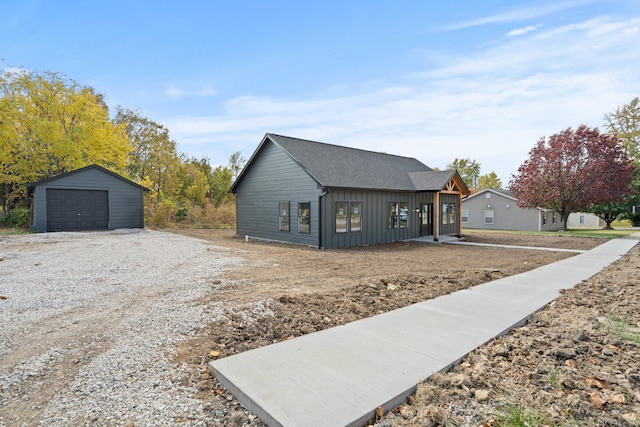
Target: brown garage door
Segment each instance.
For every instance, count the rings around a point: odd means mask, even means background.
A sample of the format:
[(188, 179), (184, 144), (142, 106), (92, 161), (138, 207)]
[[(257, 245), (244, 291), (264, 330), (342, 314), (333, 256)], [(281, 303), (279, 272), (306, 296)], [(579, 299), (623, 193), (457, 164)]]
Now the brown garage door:
[(70, 231), (91, 230), (108, 229), (108, 191), (99, 190), (46, 189), (46, 195), (47, 217), (47, 231)]

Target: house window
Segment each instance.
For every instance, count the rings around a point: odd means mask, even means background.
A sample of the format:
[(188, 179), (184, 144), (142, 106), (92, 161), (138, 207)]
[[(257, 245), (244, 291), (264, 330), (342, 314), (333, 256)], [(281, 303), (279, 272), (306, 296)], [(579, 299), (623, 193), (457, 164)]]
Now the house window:
[(393, 229), (397, 228), (398, 224), (398, 204), (394, 202), (390, 202), (392, 203), (389, 203), (389, 221), (388, 225), (389, 229)]
[(360, 233), (362, 229), (362, 202), (351, 202), (350, 217), (350, 233)]
[(335, 208), (336, 222), (336, 234), (353, 233), (360, 233), (362, 226), (362, 202), (336, 202)]
[(348, 225), (348, 202), (336, 202), (336, 216), (335, 233), (340, 234), (347, 233), (348, 229), (347, 227)]
[(580, 215), (579, 218), (579, 223), (580, 225), (584, 225), (585, 223), (585, 215)]
[(469, 217), (469, 210), (464, 210), (463, 208), (462, 213), (461, 222), (464, 223), (468, 223)]
[(406, 229), (408, 226), (408, 214), (409, 212), (408, 207), (408, 203), (406, 202), (401, 202), (399, 205), (399, 211), (400, 215), (399, 216), (400, 218), (399, 225), (401, 229)]
[(310, 233), (310, 205), (309, 201), (304, 203), (298, 203), (298, 233)]
[(557, 214), (554, 210), (554, 212), (552, 212), (552, 224), (555, 224), (557, 221)]
[(442, 206), (442, 224), (444, 225), (455, 224), (456, 216), (455, 208), (455, 204), (453, 203), (443, 203)]
[(289, 219), (289, 202), (279, 202), (279, 230), (287, 232), (290, 230)]
[(547, 217), (546, 212), (543, 212), (542, 215), (542, 221), (543, 225), (546, 225), (547, 221)]
[(408, 226), (408, 202), (389, 202), (389, 229), (406, 229)]
[(494, 224), (494, 210), (485, 210), (484, 213), (484, 223), (487, 224)]

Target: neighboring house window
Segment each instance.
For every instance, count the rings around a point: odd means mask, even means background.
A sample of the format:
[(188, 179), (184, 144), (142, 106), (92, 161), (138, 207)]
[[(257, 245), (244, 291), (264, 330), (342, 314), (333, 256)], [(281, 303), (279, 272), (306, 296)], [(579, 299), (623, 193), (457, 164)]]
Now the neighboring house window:
[(310, 233), (310, 205), (309, 201), (304, 203), (298, 203), (298, 233)]
[(361, 233), (362, 209), (362, 202), (336, 202), (336, 234), (353, 233)]
[(469, 215), (469, 210), (464, 210), (463, 208), (462, 212), (462, 216), (461, 221), (463, 223), (468, 223)]
[(395, 229), (399, 228), (403, 229), (408, 227), (408, 202), (389, 202), (389, 229)]
[(455, 224), (456, 216), (455, 208), (455, 204), (453, 203), (443, 203), (442, 206), (442, 224), (444, 225)]
[(546, 212), (543, 212), (542, 215), (542, 221), (543, 225), (546, 225), (547, 221), (547, 217)]
[(290, 230), (289, 221), (289, 202), (279, 202), (279, 230), (288, 232)]
[(584, 225), (585, 223), (585, 215), (580, 215), (579, 218), (579, 223), (580, 225)]
[(552, 224), (555, 224), (557, 221), (557, 216), (556, 212), (552, 212)]
[(484, 213), (484, 223), (487, 224), (494, 224), (494, 210), (485, 210)]

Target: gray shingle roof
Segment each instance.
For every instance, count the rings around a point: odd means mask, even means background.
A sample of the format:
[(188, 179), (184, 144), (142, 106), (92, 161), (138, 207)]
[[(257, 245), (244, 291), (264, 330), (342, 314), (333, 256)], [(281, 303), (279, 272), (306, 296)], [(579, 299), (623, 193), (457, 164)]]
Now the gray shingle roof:
[(498, 193), (500, 193), (506, 196), (511, 197), (515, 199), (515, 198), (514, 194), (510, 191), (509, 190), (497, 189), (491, 189), (494, 191)]
[(36, 186), (53, 181), (79, 173), (91, 169), (96, 169), (101, 171), (125, 182), (129, 184), (139, 188), (145, 191), (150, 191), (149, 189), (126, 178), (107, 169), (103, 167), (96, 164), (93, 164), (80, 168), (67, 172), (51, 177), (42, 179), (38, 181), (26, 184), (30, 195)]
[(496, 189), (490, 188), (492, 189), (485, 189), (475, 193), (469, 196), (469, 199), (472, 198), (476, 197), (487, 192), (491, 192), (502, 195), (511, 199), (516, 200), (514, 194), (507, 190), (500, 189)]
[(416, 159), (311, 141), (271, 134), (267, 134), (270, 139), (285, 150), (322, 185), (326, 187), (392, 190), (400, 190), (415, 191), (414, 185), (408, 175), (409, 172), (424, 172), (433, 170)]
[(414, 172), (409, 173), (410, 178), (413, 183), (415, 190), (420, 191), (438, 191), (444, 188), (445, 185), (455, 176), (456, 172), (455, 170), (446, 170), (444, 171)]
[(439, 191), (457, 172), (453, 170), (437, 172), (416, 159), (318, 142), (268, 133), (250, 160), (232, 188), (233, 193), (241, 180), (243, 175), (251, 166), (252, 161), (265, 142), (270, 141), (281, 148), (323, 187), (364, 189), (394, 191)]

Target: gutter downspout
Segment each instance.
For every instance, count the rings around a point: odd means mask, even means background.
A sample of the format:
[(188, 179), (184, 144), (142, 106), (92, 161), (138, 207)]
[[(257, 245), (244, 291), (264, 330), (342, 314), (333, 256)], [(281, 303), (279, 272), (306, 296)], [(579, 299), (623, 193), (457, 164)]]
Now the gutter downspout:
[(538, 213), (538, 232), (542, 231), (542, 218), (543, 212), (539, 210)]

